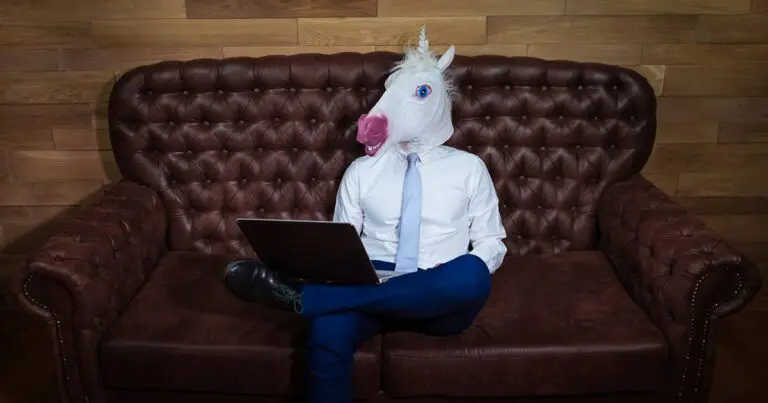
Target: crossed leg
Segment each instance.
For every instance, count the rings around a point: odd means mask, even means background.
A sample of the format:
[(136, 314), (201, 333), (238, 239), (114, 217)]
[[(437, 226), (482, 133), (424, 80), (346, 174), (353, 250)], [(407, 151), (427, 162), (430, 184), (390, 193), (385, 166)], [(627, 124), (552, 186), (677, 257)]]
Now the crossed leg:
[(490, 289), (490, 275), (483, 261), (472, 255), (465, 255), (432, 269), (396, 277), (381, 285), (373, 286), (343, 286), (309, 285), (303, 289), (303, 315), (311, 321), (308, 341), (309, 379), (309, 403), (343, 403), (352, 402), (352, 376), (353, 355), (359, 346), (379, 333), (391, 331), (405, 330), (438, 336), (446, 336), (460, 333), (471, 325), (487, 300)]

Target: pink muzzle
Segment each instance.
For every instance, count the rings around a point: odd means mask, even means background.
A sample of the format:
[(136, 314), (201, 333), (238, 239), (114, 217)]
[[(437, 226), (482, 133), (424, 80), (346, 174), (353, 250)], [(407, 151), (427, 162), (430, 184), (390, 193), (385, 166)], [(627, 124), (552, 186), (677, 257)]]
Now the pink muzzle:
[(386, 141), (388, 134), (388, 125), (386, 116), (377, 116), (379, 115), (370, 116), (366, 114), (362, 114), (358, 121), (357, 141), (361, 143), (365, 146), (365, 151), (367, 155), (372, 156), (376, 154)]

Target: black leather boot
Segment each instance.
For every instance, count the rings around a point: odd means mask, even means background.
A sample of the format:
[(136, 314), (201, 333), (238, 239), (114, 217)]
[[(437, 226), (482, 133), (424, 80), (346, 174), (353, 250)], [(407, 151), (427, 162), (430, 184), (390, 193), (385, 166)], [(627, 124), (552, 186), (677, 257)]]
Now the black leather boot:
[(268, 268), (258, 260), (238, 260), (228, 264), (225, 271), (224, 284), (228, 290), (240, 299), (250, 302), (254, 302), (267, 299), (276, 303), (279, 308), (290, 311), (301, 312), (301, 294), (297, 289), (281, 280), (278, 274)]

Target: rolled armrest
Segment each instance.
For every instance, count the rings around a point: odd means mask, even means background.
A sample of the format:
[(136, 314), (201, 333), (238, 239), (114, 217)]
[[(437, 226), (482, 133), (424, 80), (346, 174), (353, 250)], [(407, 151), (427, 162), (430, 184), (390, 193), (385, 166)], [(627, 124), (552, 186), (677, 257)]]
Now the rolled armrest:
[[(50, 322), (55, 349), (59, 355), (58, 370), (64, 401), (88, 401), (86, 392), (98, 384), (96, 352), (98, 341), (106, 328), (112, 323), (143, 284), (165, 250), (166, 217), (163, 205), (156, 192), (136, 183), (124, 180), (106, 190), (101, 201), (87, 207), (76, 216), (63, 222), (59, 230), (38, 249), (31, 254), (27, 265), (15, 277), (13, 286), (21, 306)], [(90, 401), (99, 401), (98, 397), (90, 395)]]
[(755, 295), (761, 286), (757, 266), (732, 245), (671, 199), (662, 191), (639, 174), (625, 181), (616, 183), (606, 188), (598, 205), (597, 218), (600, 237), (599, 247), (613, 264), (618, 275), (632, 297), (647, 313), (653, 322), (662, 330), (669, 342), (671, 358), (676, 362), (678, 380), (673, 391), (681, 401), (696, 401), (701, 393), (707, 393), (699, 388), (700, 381), (711, 369), (713, 351), (711, 322), (716, 318), (730, 315), (745, 306)]

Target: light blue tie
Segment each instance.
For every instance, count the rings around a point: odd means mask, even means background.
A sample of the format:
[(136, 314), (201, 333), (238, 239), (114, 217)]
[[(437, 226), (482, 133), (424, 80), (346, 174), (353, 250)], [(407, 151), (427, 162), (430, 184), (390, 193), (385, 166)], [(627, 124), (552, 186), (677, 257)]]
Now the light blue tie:
[(400, 272), (415, 272), (418, 268), (419, 246), (422, 199), (422, 187), (420, 174), (416, 164), (419, 159), (418, 153), (412, 153), (407, 156), (408, 164), (404, 179), (401, 212), (398, 237), (399, 237), (396, 259), (395, 271)]

